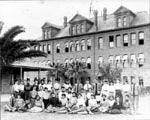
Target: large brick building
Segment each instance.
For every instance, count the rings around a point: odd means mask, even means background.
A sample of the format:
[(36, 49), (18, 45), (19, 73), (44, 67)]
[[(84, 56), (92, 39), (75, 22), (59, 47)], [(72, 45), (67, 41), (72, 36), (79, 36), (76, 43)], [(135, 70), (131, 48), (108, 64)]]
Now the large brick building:
[(103, 9), (103, 13), (100, 17), (97, 10), (93, 11), (93, 18), (87, 18), (77, 13), (68, 23), (67, 18), (68, 17), (64, 17), (64, 21), (63, 26), (59, 26), (46, 22), (42, 27), (42, 38), (43, 39), (39, 40), (40, 44), (39, 46), (34, 46), (34, 49), (38, 49), (44, 51), (48, 53), (48, 58), (39, 58), (33, 59), (35, 64), (42, 64), (47, 66), (49, 63), (58, 62), (63, 63), (70, 62), (74, 60), (78, 60), (84, 62), (86, 62), (88, 67), (89, 67), (92, 79), (94, 79), (98, 74), (98, 65), (102, 65), (104, 63), (111, 63), (112, 65), (121, 67), (123, 70), (122, 74), (122, 78), (127, 78), (131, 84), (132, 78), (133, 80), (134, 76), (139, 84), (142, 80), (145, 86), (150, 86), (150, 15), (144, 11), (135, 13), (132, 11), (122, 6), (115, 11), (111, 14), (107, 14), (107, 9), (105, 8)]

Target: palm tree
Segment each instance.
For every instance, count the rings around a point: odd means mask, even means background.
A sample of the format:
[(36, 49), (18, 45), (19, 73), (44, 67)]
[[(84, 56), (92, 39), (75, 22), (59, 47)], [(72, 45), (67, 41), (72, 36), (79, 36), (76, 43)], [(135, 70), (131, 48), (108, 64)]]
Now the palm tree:
[(121, 76), (122, 69), (118, 68), (114, 68), (110, 65), (112, 64), (104, 64), (103, 66), (99, 67), (98, 75), (99, 74), (101, 74), (101, 77), (104, 79), (108, 79), (109, 83), (111, 81), (115, 82), (116, 78), (120, 78)]
[[(23, 32), (25, 32), (25, 31), (24, 27), (20, 26), (15, 26), (11, 28), (0, 37), (0, 64), (1, 62), (0, 67), (0, 75), (1, 75), (2, 70), (3, 70), (8, 67), (12, 65), (12, 63), (15, 63), (13, 62), (24, 60), (26, 58), (38, 57), (41, 56), (46, 57), (47, 55), (47, 54), (41, 51), (37, 50), (27, 50), (27, 48), (29, 48), (34, 45), (35, 45), (39, 44), (35, 41), (23, 40), (14, 40), (14, 38), (18, 35)], [(3, 77), (1, 76), (0, 76), (0, 79)], [(0, 82), (2, 82), (2, 80), (1, 79)]]
[(4, 34), (1, 38), (0, 36), (0, 54), (1, 68), (6, 67), (4, 66), (9, 66), (16, 61), (20, 61), (26, 59), (24, 58), (29, 58), (42, 56), (46, 57), (47, 55), (47, 54), (41, 51), (37, 50), (27, 50), (27, 48), (29, 48), (34, 45), (39, 43), (35, 42), (37, 41), (21, 40), (14, 40), (15, 37), (19, 34), (26, 31), (24, 29), (22, 26), (14, 26), (5, 33)]
[(85, 64), (77, 61), (75, 62), (73, 62), (68, 65), (68, 70), (66, 72), (66, 76), (67, 74), (68, 78), (73, 78), (73, 85), (75, 82), (80, 83), (81, 82), (81, 78), (86, 79), (87, 79), (88, 76), (89, 78), (89, 73), (88, 72)]

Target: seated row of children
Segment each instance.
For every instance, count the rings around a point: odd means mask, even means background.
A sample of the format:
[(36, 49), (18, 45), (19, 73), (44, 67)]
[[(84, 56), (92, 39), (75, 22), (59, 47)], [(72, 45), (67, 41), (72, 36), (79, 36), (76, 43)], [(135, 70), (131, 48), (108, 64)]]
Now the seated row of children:
[(12, 112), (16, 111), (23, 112), (36, 112), (59, 113), (59, 114), (63, 113), (78, 114), (76, 113), (83, 114), (89, 114), (102, 113), (121, 114), (121, 113), (130, 114), (131, 112), (131, 107), (130, 96), (128, 95), (125, 96), (123, 102), (121, 102), (120, 97), (121, 96), (117, 96), (109, 95), (109, 96), (98, 91), (96, 95), (93, 93), (91, 87), (90, 89), (86, 91), (87, 90), (82, 89), (80, 93), (77, 93), (71, 90), (73, 89), (70, 87), (66, 90), (64, 86), (61, 87), (61, 90), (57, 90), (53, 89), (52, 91), (48, 91), (47, 87), (44, 88), (41, 86), (39, 91), (36, 91), (36, 87), (33, 87), (33, 89), (30, 93), (30, 99), (26, 100), (23, 99), (19, 93), (16, 98), (14, 94), (11, 95), (10, 101), (8, 105), (5, 105), (5, 110), (8, 111)]

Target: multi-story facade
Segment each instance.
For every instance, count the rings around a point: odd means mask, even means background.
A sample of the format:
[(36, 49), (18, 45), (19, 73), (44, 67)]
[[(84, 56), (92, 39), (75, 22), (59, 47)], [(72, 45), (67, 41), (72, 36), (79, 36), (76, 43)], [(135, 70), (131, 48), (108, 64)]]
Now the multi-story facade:
[(64, 17), (64, 22), (62, 27), (57, 26), (53, 24), (46, 22), (42, 27), (42, 40), (39, 41), (41, 45), (37, 46), (34, 46), (34, 49), (38, 49), (44, 51), (48, 53), (48, 58), (38, 58), (32, 60), (37, 64), (49, 65), (50, 63), (57, 62), (64, 63), (71, 62), (74, 60), (85, 62), (90, 71), (91, 77), (93, 79), (98, 76), (98, 66), (106, 63), (110, 63), (114, 66), (122, 68), (122, 78), (127, 78), (131, 84), (132, 79), (135, 77), (137, 82), (141, 84), (143, 82), (145, 86), (150, 86), (150, 15), (146, 12), (141, 12), (135, 13), (125, 7), (121, 6), (115, 12), (111, 14), (107, 14), (107, 10), (105, 7), (103, 10), (103, 15), (98, 16), (98, 11), (93, 11), (93, 18), (89, 19), (77, 13), (68, 23), (67, 18), (68, 17)]

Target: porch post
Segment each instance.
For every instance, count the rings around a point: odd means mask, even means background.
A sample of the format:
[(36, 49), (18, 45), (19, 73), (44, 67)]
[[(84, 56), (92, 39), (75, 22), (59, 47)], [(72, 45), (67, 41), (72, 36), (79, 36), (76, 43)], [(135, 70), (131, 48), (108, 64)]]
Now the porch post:
[(38, 72), (38, 80), (40, 80), (40, 75), (41, 69), (39, 69)]
[(20, 67), (20, 78), (22, 81), (23, 76), (22, 78), (22, 67)]

